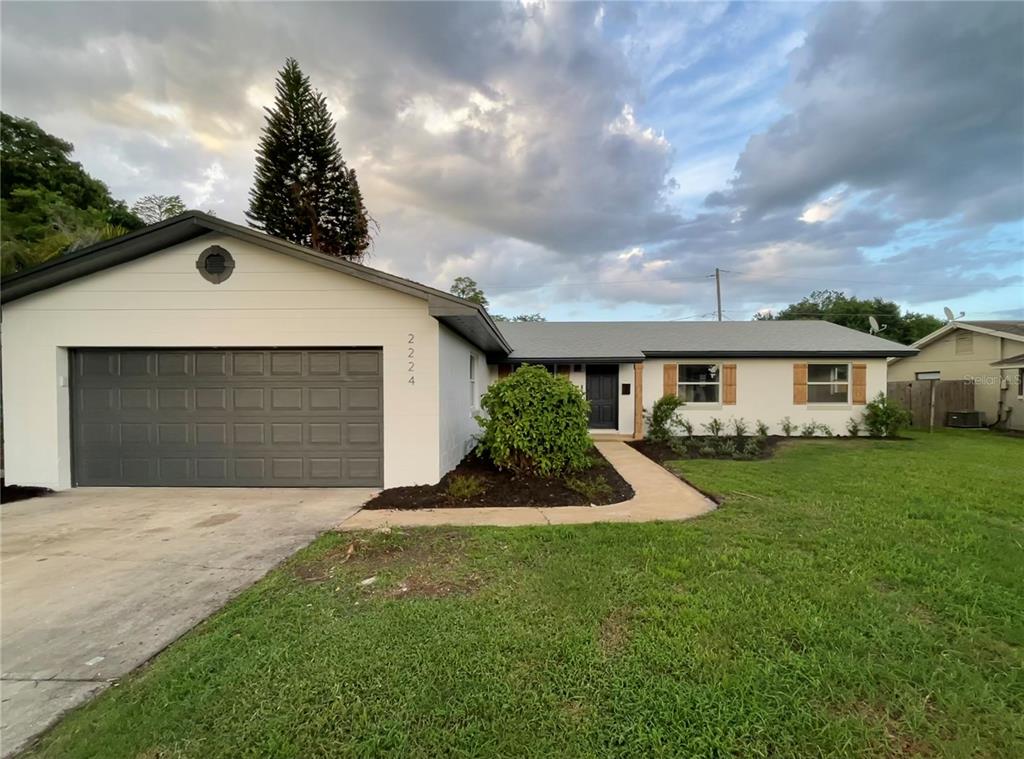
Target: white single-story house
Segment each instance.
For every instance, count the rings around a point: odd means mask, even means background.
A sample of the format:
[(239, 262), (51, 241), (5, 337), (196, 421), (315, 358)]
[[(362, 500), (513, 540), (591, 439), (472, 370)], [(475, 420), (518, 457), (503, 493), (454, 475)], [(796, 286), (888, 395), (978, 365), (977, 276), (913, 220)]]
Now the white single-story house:
[(974, 387), (975, 410), (985, 412), (985, 424), (996, 424), (1024, 432), (1024, 320), (955, 320), (946, 324), (911, 345), (918, 350), (915, 355), (890, 359), (889, 380), (909, 382), (928, 379), (969, 381)]
[(764, 420), (777, 432), (781, 418), (829, 424), (836, 432), (886, 385), (887, 358), (915, 353), (905, 346), (823, 322), (498, 324), (476, 303), (368, 267), (339, 260), (198, 212), (191, 212), (4, 279), (2, 345), (5, 479), (10, 484), (62, 489), (78, 485), (341, 486), (388, 487), (435, 482), (458, 463), (473, 445), (480, 399), (488, 384), (521, 363), (543, 363), (579, 384), (589, 396), (594, 430), (635, 437), (643, 435), (643, 410), (664, 393), (679, 393), (687, 402), (684, 412), (698, 425), (710, 418)]

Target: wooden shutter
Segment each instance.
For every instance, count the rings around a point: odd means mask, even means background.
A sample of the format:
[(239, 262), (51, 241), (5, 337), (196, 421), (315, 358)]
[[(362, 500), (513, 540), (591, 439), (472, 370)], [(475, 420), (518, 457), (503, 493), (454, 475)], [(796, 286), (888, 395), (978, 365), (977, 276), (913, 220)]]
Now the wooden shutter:
[(726, 364), (722, 366), (723, 378), (723, 404), (728, 405), (732, 405), (736, 404), (736, 398), (737, 390), (736, 386), (737, 376), (737, 368), (736, 364)]
[(499, 379), (503, 379), (509, 376), (512, 372), (512, 367), (507, 364), (500, 364), (498, 368), (498, 375)]
[(853, 364), (852, 370), (853, 374), (852, 381), (852, 404), (865, 405), (867, 390), (866, 386), (867, 374), (867, 364)]
[(808, 370), (808, 365), (804, 363), (793, 364), (793, 401), (794, 405), (806, 405), (808, 401), (808, 390), (807, 386)]
[(667, 363), (664, 365), (663, 386), (663, 395), (678, 395), (678, 365), (674, 363)]

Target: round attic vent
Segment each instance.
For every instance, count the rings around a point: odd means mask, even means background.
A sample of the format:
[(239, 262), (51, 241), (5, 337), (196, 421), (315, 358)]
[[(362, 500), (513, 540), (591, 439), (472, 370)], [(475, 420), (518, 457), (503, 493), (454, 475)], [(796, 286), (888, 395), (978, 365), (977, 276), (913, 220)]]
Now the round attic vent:
[(234, 259), (228, 251), (217, 245), (213, 245), (204, 250), (200, 255), (196, 264), (197, 269), (204, 279), (214, 284), (218, 284), (230, 277), (233, 272), (235, 265)]

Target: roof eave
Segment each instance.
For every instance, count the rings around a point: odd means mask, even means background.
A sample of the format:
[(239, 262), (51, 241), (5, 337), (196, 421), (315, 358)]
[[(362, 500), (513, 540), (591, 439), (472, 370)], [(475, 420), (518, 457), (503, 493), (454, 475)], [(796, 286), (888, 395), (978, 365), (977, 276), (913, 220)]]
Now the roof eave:
[(908, 348), (901, 350), (801, 350), (797, 351), (787, 350), (720, 350), (710, 351), (706, 350), (696, 351), (644, 351), (645, 356), (652, 358), (689, 358), (696, 357), (713, 358), (718, 357), (785, 358), (826, 357), (849, 358), (888, 358), (894, 356), (908, 356), (916, 354), (916, 350)]

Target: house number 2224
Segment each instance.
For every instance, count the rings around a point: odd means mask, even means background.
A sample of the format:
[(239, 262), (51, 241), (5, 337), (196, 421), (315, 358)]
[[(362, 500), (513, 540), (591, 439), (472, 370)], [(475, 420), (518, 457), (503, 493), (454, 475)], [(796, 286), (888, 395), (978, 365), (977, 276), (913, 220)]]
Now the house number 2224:
[(415, 385), (415, 337), (414, 333), (408, 333), (408, 368), (407, 370), (409, 375), (408, 382), (411, 385)]

